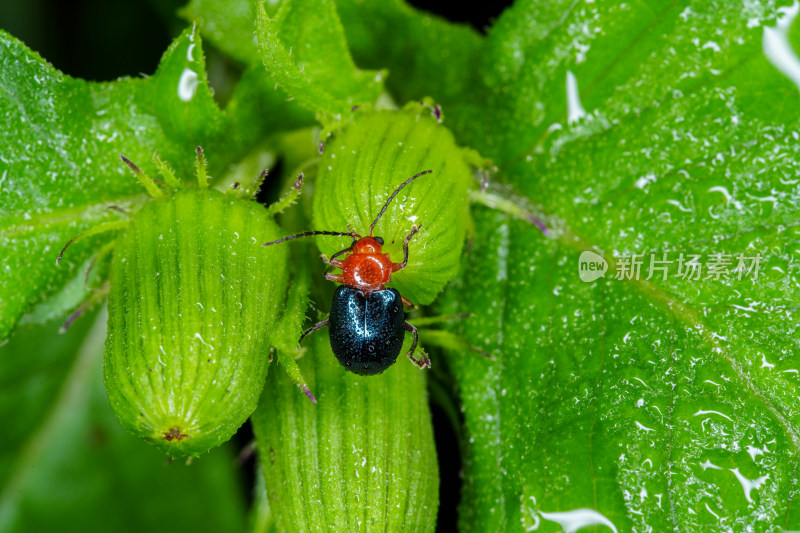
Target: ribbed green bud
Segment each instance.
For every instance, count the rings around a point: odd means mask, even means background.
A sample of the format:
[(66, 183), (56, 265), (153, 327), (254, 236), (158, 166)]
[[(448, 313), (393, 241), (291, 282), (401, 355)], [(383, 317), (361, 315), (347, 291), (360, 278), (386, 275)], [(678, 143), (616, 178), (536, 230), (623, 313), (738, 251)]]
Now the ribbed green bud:
[(415, 532), (434, 531), (438, 506), (438, 470), (425, 384), (425, 374), (411, 364), (395, 364), (379, 376), (360, 376), (344, 371), (331, 352), (326, 334), (306, 338), (308, 350), (298, 362), (318, 400), (317, 404), (310, 403), (281, 372), (270, 373), (258, 408), (252, 417), (271, 510), (276, 518), (278, 530), (295, 533), (310, 531), (348, 531)]
[(255, 409), (266, 375), (270, 332), (283, 301), (287, 280), (287, 249), (280, 247), (264, 248), (261, 244), (282, 235), (264, 208), (253, 202), (204, 188), (186, 190), (152, 201), (137, 212), (115, 247), (112, 265), (107, 344), (104, 371), (109, 401), (120, 423), (131, 432), (148, 440), (172, 456), (199, 455), (229, 439)]
[[(413, 225), (422, 225), (422, 229), (411, 241), (408, 266), (392, 276), (391, 285), (414, 303), (427, 305), (457, 274), (469, 216), (467, 191), (472, 181), (472, 171), (468, 162), (471, 154), (457, 146), (450, 131), (436, 120), (428, 107), (415, 104), (401, 111), (357, 111), (353, 121), (326, 143), (314, 195), (313, 214), (313, 229), (347, 231), (348, 223), (359, 235), (367, 235), (371, 224), (393, 191), (408, 178), (424, 170), (433, 170), (432, 174), (420, 177), (403, 189), (393, 201), (375, 227), (374, 235), (384, 237), (384, 250), (396, 263), (403, 260), (402, 241)], [(340, 237), (318, 237), (319, 248), (329, 256), (351, 244)]]

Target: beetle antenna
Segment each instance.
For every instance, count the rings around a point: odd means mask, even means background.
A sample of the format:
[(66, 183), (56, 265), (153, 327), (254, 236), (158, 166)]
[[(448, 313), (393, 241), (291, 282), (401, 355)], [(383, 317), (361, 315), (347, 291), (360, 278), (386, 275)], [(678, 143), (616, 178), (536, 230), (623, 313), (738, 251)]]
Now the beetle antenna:
[(309, 236), (318, 235), (341, 236), (352, 237), (350, 238), (358, 237), (358, 235), (351, 233), (338, 232), (326, 231), (309, 231), (300, 233), (265, 243), (261, 246), (267, 246), (298, 238)]
[(369, 236), (372, 236), (373, 230), (378, 221), (382, 217), (389, 205), (396, 196), (403, 188), (414, 180), (426, 174), (433, 173), (433, 170), (425, 170), (411, 177), (401, 184), (390, 196), (387, 200), (380, 212), (372, 223), (369, 229)]

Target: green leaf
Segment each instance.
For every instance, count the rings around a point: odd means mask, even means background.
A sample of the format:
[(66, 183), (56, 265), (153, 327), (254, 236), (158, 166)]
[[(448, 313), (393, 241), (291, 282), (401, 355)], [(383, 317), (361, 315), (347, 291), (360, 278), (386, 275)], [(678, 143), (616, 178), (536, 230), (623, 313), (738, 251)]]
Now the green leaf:
[(255, 26), (255, 9), (253, 0), (191, 0), (187, 5), (180, 9), (179, 14), (188, 21), (197, 20), (203, 34), (221, 50), (233, 58), (245, 64), (260, 63), (258, 52), (253, 33)]
[[(504, 195), (529, 213), (544, 218), (551, 230), (547, 239), (534, 226), (482, 208), (476, 211), (477, 236), (461, 281), (448, 292), (448, 308), (478, 315), (460, 325), (469, 342), (496, 355), (496, 363), (456, 353), (450, 358), (462, 395), (467, 435), (464, 496), (459, 523), (464, 531), (580, 528), (630, 530), (771, 530), (800, 528), (796, 499), (800, 422), (797, 404), (800, 334), (797, 327), (798, 275), (798, 110), (798, 89), (769, 63), (762, 51), (763, 26), (775, 25), (775, 6), (698, 2), (631, 4), (539, 3), (526, 0), (509, 9), (491, 31), (481, 69), (485, 105), (451, 111), (447, 117), (458, 138), (496, 160), (502, 175), (524, 196)], [(761, 257), (759, 275), (705, 280), (716, 254), (729, 254), (735, 268), (737, 254)], [(585, 284), (578, 275), (579, 255), (591, 249), (608, 260), (606, 277)], [(699, 254), (703, 280), (678, 276), (679, 254)], [(635, 253), (644, 258), (641, 279), (616, 279), (621, 265)], [(665, 280), (659, 271), (648, 280), (650, 258), (663, 259), (672, 260)]]
[(382, 90), (383, 73), (358, 69), (353, 62), (347, 46), (342, 26), (332, 0), (287, 0), (282, 3), (274, 20), (268, 16), (261, 1), (256, 3), (256, 24), (259, 54), (267, 70), (290, 96), (328, 120), (342, 120), (354, 105), (374, 102)]
[(248, 66), (237, 84), (230, 102), (226, 108), (230, 121), (225, 133), (220, 140), (220, 156), (235, 161), (245, 155), (242, 149), (260, 145), (264, 139), (299, 129), (317, 125), (314, 113), (303, 107), (299, 103), (289, 100), (285, 93), (276, 86), (275, 82), (259, 62)]
[(245, 69), (236, 87), (232, 98), (226, 110), (231, 120), (228, 132), (234, 146), (248, 146), (258, 139), (281, 132), (298, 129), (316, 124), (314, 113), (290, 98), (277, 86), (276, 81), (264, 68), (258, 53), (257, 44), (253, 34), (255, 30), (255, 9), (252, 0), (192, 0), (180, 10), (180, 15), (189, 21), (196, 21), (203, 36), (229, 56), (245, 64)]
[(3, 438), (0, 447), (0, 532), (47, 531), (73, 532), (115, 531), (174, 531), (176, 527), (200, 531), (241, 531), (246, 523), (238, 479), (229, 450), (219, 450), (193, 465), (166, 464), (161, 454), (125, 432), (117, 423), (107, 403), (101, 377), (106, 314), (80, 319), (63, 337), (57, 334), (59, 323), (33, 328), (19, 328), (10, 341), (0, 348), (0, 418), (3, 422)]
[[(0, 111), (7, 123), (0, 133), (0, 144), (5, 148), (0, 162), (0, 185), (4, 191), (0, 212), (0, 292), (3, 304), (0, 308), (0, 338), (5, 338), (19, 319), (33, 304), (42, 301), (64, 288), (68, 282), (81, 276), (80, 268), (88, 265), (89, 256), (103, 244), (103, 238), (91, 238), (72, 245), (59, 266), (54, 265), (60, 251), (74, 235), (103, 221), (120, 219), (122, 215), (108, 208), (113, 205), (128, 210), (136, 209), (143, 199), (142, 187), (128, 175), (118, 156), (123, 153), (149, 171), (154, 168), (148, 163), (156, 148), (171, 161), (187, 161), (186, 155), (199, 144), (207, 145), (214, 135), (219, 135), (222, 116), (214, 104), (206, 82), (199, 36), (189, 29), (170, 46), (155, 76), (145, 79), (124, 79), (109, 83), (91, 83), (63, 75), (8, 34), (0, 33), (0, 64), (4, 65), (0, 77)], [(179, 165), (179, 175), (192, 168)]]
[[(205, 144), (219, 135), (224, 125), (224, 115), (215, 102), (206, 78), (205, 61), (198, 30), (195, 26), (186, 30), (172, 43), (163, 56), (157, 72), (144, 86), (140, 98), (144, 105), (157, 117), (166, 137), (172, 140), (183, 140), (179, 145), (183, 148)], [(163, 149), (162, 157), (166, 160), (177, 160), (179, 156), (184, 156), (189, 150), (183, 150), (179, 153), (171, 153), (168, 147)]]
[(378, 2), (364, 2), (357, 0), (339, 0), (337, 6), (353, 56), (359, 66), (374, 69), (389, 69), (386, 85), (399, 102), (419, 100), (426, 96), (434, 97), (449, 112), (452, 106), (458, 107), (473, 101), (479, 103), (483, 93), (474, 90), (480, 86), (479, 70), (475, 66), (480, 63), (484, 40), (479, 33), (467, 25), (455, 24), (412, 8), (402, 0), (386, 0)]
[(295, 384), (311, 401), (316, 401), (311, 390), (296, 361), (302, 355), (304, 350), (298, 345), (298, 334), (303, 331), (303, 326), (309, 301), (308, 294), (310, 282), (310, 264), (299, 250), (295, 249), (292, 261), (294, 266), (288, 292), (282, 313), (274, 328), (271, 341), (278, 355), (278, 362), (289, 377)]

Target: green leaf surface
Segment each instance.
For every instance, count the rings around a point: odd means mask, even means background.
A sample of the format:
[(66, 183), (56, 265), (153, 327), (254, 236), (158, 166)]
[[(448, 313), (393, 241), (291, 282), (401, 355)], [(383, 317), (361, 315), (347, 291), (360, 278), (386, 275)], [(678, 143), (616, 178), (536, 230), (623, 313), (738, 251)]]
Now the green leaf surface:
[(219, 152), (226, 160), (237, 161), (236, 156), (244, 155), (242, 150), (262, 142), (266, 138), (303, 128), (317, 125), (314, 113), (289, 98), (276, 84), (272, 77), (264, 69), (260, 62), (247, 67), (235, 88), (234, 93), (226, 109), (230, 120), (226, 133), (220, 140), (221, 144)]
[[(178, 37), (166, 52), (153, 77), (94, 83), (65, 76), (8, 34), (0, 34), (0, 64), (4, 65), (0, 79), (0, 110), (9, 125), (0, 132), (0, 144), (6, 147), (0, 161), (0, 185), (4, 193), (0, 207), (0, 267), (4, 273), (0, 281), (0, 338), (5, 338), (22, 315), (38, 303), (46, 304), (47, 310), (35, 313), (50, 318), (62, 313), (86, 294), (79, 282), (91, 262), (91, 256), (108, 238), (94, 236), (70, 247), (60, 265), (53, 264), (63, 246), (75, 235), (99, 223), (126, 218), (111, 206), (135, 211), (146, 200), (141, 187), (130, 175), (118, 157), (123, 154), (153, 175), (152, 155), (156, 149), (180, 176), (192, 175), (193, 158), (186, 156), (201, 144), (209, 155), (212, 175), (240, 158), (270, 134), (314, 123), (313, 114), (294, 105), (286, 107), (283, 94), (276, 92), (260, 68), (246, 71), (224, 113), (217, 107), (206, 79), (202, 45), (197, 28), (189, 28)], [(46, 301), (57, 294), (64, 305), (50, 305)]]
[(63, 337), (57, 334), (59, 323), (31, 328), (20, 328), (0, 350), (0, 418), (3, 422), (3, 438), (0, 447), (0, 532), (52, 531), (71, 532), (119, 531), (124, 532), (191, 530), (201, 532), (241, 531), (246, 523), (238, 477), (230, 450), (222, 449), (189, 466), (179, 463), (166, 464), (162, 454), (124, 431), (116, 421), (108, 405), (102, 383), (102, 354), (104, 346), (106, 313), (92, 314), (76, 322)]
[(348, 49), (343, 29), (333, 1), (292, 0), (282, 2), (274, 18), (269, 17), (262, 3), (256, 3), (256, 31), (259, 54), (267, 70), (287, 93), (306, 107), (316, 112), (325, 120), (341, 120), (354, 105), (374, 102), (382, 90), (383, 73), (358, 69), (353, 62)]
[[(800, 412), (797, 408), (800, 333), (797, 328), (798, 276), (798, 111), (798, 89), (769, 62), (762, 50), (765, 27), (775, 25), (776, 6), (719, 2), (652, 2), (645, 4), (544, 3), (524, 1), (507, 10), (490, 33), (480, 70), (485, 104), (448, 113), (448, 123), (460, 138), (494, 160), (522, 197), (502, 192), (522, 209), (547, 221), (550, 231), (546, 238), (534, 226), (482, 208), (476, 211), (477, 235), (462, 280), (448, 292), (448, 308), (479, 315), (460, 326), (470, 342), (496, 355), (495, 363), (458, 354), (450, 359), (460, 387), (467, 430), (465, 484), (460, 520), (462, 531), (594, 529), (626, 531), (702, 530), (706, 531), (798, 529), (796, 461), (800, 450)], [(608, 260), (606, 276), (588, 283), (579, 278), (579, 255), (591, 249)], [(700, 279), (678, 273), (680, 255), (699, 254)], [(758, 275), (735, 272), (739, 255), (760, 258)], [(643, 263), (639, 280), (622, 274), (635, 253)], [(670, 261), (665, 272), (650, 269), (652, 259)], [(729, 260), (718, 280), (711, 266)]]
[[(665, 531), (773, 531), (800, 529), (797, 474), (800, 449), (798, 291), (798, 225), (800, 128), (798, 87), (767, 59), (800, 67), (780, 43), (798, 43), (798, 31), (783, 36), (786, 20), (774, 29), (787, 1), (734, 2), (688, 0), (619, 3), (521, 0), (501, 17), (487, 37), (394, 2), (284, 2), (267, 16), (261, 2), (196, 0), (184, 11), (221, 50), (247, 66), (226, 111), (219, 110), (207, 85), (197, 31), (186, 31), (172, 46), (152, 78), (94, 84), (63, 76), (14, 39), (0, 33), (0, 109), (7, 125), (0, 133), (0, 340), (26, 315), (31, 323), (62, 315), (89, 293), (80, 282), (93, 254), (108, 238), (87, 239), (71, 247), (60, 268), (52, 263), (67, 239), (98, 222), (122, 218), (109, 204), (135, 211), (145, 196), (116, 158), (122, 152), (145, 167), (156, 147), (181, 175), (189, 175), (189, 151), (200, 143), (209, 151), (213, 174), (238, 161), (271, 133), (348, 117), (352, 104), (373, 103), (383, 87), (375, 72), (388, 68), (387, 86), (398, 103), (430, 96), (444, 106), (446, 123), (460, 146), (472, 146), (499, 165), (498, 184), (489, 190), (517, 215), (475, 207), (475, 237), (458, 280), (446, 293), (443, 310), (477, 315), (458, 324), (464, 342), (489, 352), (495, 360), (454, 352), (448, 362), (458, 383), (464, 421), (464, 483), (459, 521), (462, 531)], [(133, 452), (107, 412), (110, 451), (96, 452), (86, 407), (102, 396), (98, 385), (79, 387), (96, 370), (58, 342), (34, 332), (23, 343), (41, 356), (0, 357), (0, 418), (9, 427), (0, 451), (0, 530), (34, 530), (111, 528), (223, 530), (242, 525), (236, 506), (196, 497), (197, 487), (229, 488), (230, 472), (169, 484)], [(271, 373), (278, 401), (265, 403), (263, 424), (287, 454), (274, 463), (263, 441), (261, 459), (299, 479), (318, 472), (306, 466), (337, 447), (315, 449), (307, 434), (329, 435), (338, 416), (362, 417), (340, 431), (346, 440), (386, 422), (338, 403), (324, 416), (278, 372)], [(280, 486), (273, 477), (271, 491), (288, 504), (273, 512), (286, 524), (306, 512), (312, 526), (362, 508), (318, 498), (329, 479)], [(333, 396), (339, 385), (306, 357), (298, 361), (318, 398)], [(608, 264), (604, 278), (582, 282), (578, 257), (589, 249)], [(697, 279), (678, 273), (681, 253), (685, 262), (696, 254), (703, 271)], [(760, 259), (758, 274), (734, 272), (739, 256)], [(642, 263), (639, 280), (620, 274), (635, 253)], [(344, 497), (370, 495), (350, 476)], [(82, 344), (81, 321), (63, 342)], [(293, 135), (271, 145), (295, 151)], [(708, 268), (723, 260), (726, 273), (717, 279)], [(651, 271), (651, 260), (671, 260), (664, 271)], [(547, 236), (529, 222), (534, 216), (547, 222)], [(321, 500), (345, 510), (328, 515)], [(352, 205), (352, 193), (332, 207)], [(251, 37), (258, 14), (258, 42)]]
[(479, 69), (475, 67), (480, 63), (484, 40), (478, 32), (467, 25), (451, 23), (441, 18), (414, 9), (401, 0), (386, 0), (378, 2), (365, 2), (358, 0), (339, 0), (337, 6), (353, 56), (359, 66), (372, 69), (389, 69), (386, 84), (399, 103), (422, 99), (430, 95), (447, 110), (481, 100)]
[[(314, 113), (291, 98), (277, 86), (275, 78), (266, 71), (258, 53), (257, 42), (254, 36), (255, 26), (255, 3), (250, 0), (193, 0), (179, 11), (187, 21), (196, 21), (201, 32), (208, 41), (231, 57), (245, 64), (245, 69), (236, 87), (232, 98), (226, 110), (231, 120), (228, 130), (233, 146), (247, 146), (259, 138), (316, 124)], [(271, 15), (275, 9), (272, 5), (265, 5)]]
[(149, 171), (153, 169), (149, 161), (156, 148), (182, 172), (190, 168), (191, 159), (184, 156), (199, 144), (207, 145), (212, 137), (219, 134), (222, 114), (213, 101), (206, 81), (198, 33), (187, 29), (167, 51), (156, 75), (146, 79), (124, 79), (108, 83), (91, 83), (63, 75), (11, 36), (0, 34), (0, 113), (7, 124), (0, 132), (0, 143), (4, 148), (0, 164), (0, 185), (3, 191), (0, 213), (0, 295), (0, 338), (5, 338), (32, 303), (43, 301), (77, 277), (91, 255), (104, 242), (102, 237), (87, 239), (71, 246), (60, 266), (54, 263), (63, 245), (80, 232), (103, 221), (121, 219), (120, 213), (108, 209), (110, 205), (134, 210), (143, 198), (141, 186), (129, 175), (118, 157), (123, 153)]
[(233, 58), (245, 64), (260, 63), (255, 39), (253, 34), (255, 27), (255, 2), (251, 0), (192, 0), (179, 11), (180, 15), (188, 21), (196, 20), (199, 24), (202, 34), (221, 50)]

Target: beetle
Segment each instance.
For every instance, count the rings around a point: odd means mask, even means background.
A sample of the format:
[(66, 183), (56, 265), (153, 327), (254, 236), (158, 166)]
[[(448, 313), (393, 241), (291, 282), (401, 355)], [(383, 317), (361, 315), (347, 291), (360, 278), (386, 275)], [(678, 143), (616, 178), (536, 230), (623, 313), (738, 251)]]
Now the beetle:
[[(406, 330), (413, 335), (413, 342), (406, 356), (421, 369), (430, 367), (430, 360), (425, 355), (416, 359), (414, 355), (418, 342), (418, 329), (405, 320), (404, 307), (414, 306), (395, 289), (384, 287), (391, 279), (391, 275), (407, 266), (409, 255), (409, 243), (423, 225), (413, 225), (403, 241), (403, 262), (393, 263), (390, 256), (382, 251), (383, 237), (373, 236), (375, 226), (399, 192), (416, 179), (434, 171), (425, 170), (409, 178), (397, 187), (387, 200), (371, 225), (367, 236), (361, 236), (349, 227), (347, 232), (323, 231), (308, 231), (265, 243), (264, 247), (306, 236), (321, 235), (351, 237), (351, 246), (337, 252), (328, 260), (323, 254), (323, 261), (328, 265), (341, 270), (341, 274), (325, 273), (326, 280), (344, 284), (337, 288), (332, 301), (330, 316), (301, 333), (299, 344), (309, 333), (328, 326), (332, 351), (340, 363), (345, 369), (360, 375), (379, 375), (395, 362), (400, 352)], [(344, 259), (336, 259), (343, 254), (347, 254)]]

